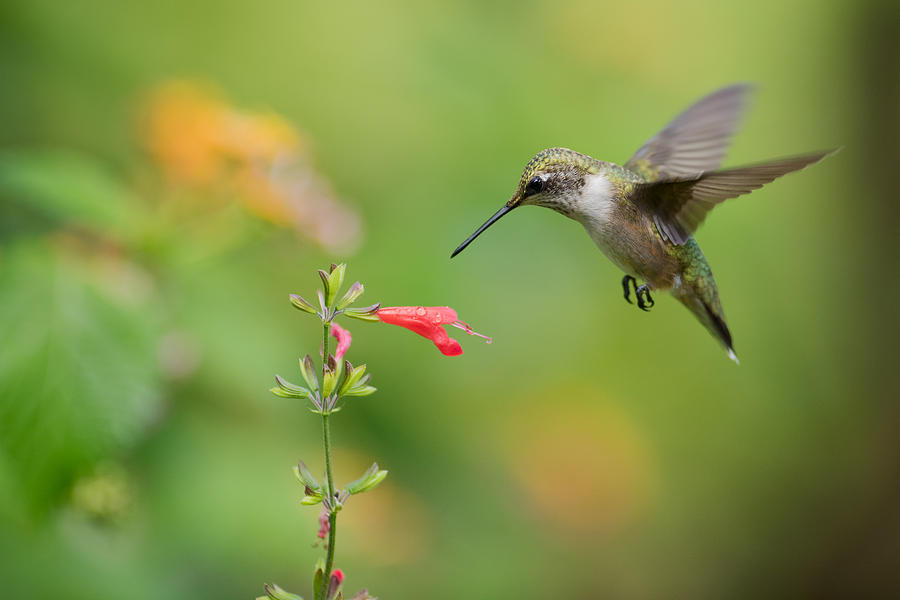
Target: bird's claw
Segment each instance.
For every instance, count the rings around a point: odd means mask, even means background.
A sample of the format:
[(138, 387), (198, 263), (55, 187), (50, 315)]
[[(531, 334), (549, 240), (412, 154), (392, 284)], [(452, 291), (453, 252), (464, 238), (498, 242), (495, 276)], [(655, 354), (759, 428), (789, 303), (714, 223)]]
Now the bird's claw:
[(643, 285), (636, 287), (635, 291), (638, 307), (642, 310), (647, 311), (656, 304), (655, 303), (651, 296), (649, 287), (645, 284)]
[(634, 277), (629, 275), (625, 275), (622, 280), (623, 291), (625, 300), (630, 304), (632, 303), (630, 296), (632, 285), (634, 288), (638, 306), (641, 310), (648, 311), (655, 303), (651, 296), (649, 287), (645, 284), (638, 286)]
[(630, 284), (637, 288), (637, 286), (635, 278), (629, 275), (625, 275), (622, 280), (622, 284), (624, 293), (624, 298), (629, 304), (633, 304), (630, 298)]

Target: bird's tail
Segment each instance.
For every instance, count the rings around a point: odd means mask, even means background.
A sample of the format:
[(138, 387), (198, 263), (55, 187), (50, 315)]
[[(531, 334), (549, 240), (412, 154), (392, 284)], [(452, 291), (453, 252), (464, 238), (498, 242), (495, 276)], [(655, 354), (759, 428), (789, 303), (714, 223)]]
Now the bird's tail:
[(684, 286), (674, 294), (696, 317), (719, 342), (725, 349), (728, 355), (735, 363), (740, 364), (734, 350), (732, 337), (727, 325), (717, 291), (714, 285), (708, 286)]

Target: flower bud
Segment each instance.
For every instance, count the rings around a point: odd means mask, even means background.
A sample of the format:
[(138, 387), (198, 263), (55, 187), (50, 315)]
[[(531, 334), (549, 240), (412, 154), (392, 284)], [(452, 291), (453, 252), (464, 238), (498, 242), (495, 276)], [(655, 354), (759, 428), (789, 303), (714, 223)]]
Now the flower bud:
[(325, 596), (326, 600), (333, 600), (339, 592), (339, 589), (344, 579), (344, 575), (341, 569), (334, 569), (329, 579), (329, 586)]

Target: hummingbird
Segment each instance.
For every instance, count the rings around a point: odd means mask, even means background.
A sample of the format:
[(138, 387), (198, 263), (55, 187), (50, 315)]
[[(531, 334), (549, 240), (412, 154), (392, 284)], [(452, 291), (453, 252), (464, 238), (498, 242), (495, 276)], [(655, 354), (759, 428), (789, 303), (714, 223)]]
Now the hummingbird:
[(655, 304), (650, 292), (667, 291), (687, 307), (722, 346), (732, 360), (739, 363), (712, 272), (693, 234), (711, 210), (724, 200), (747, 194), (779, 177), (818, 162), (835, 149), (767, 161), (756, 164), (725, 169), (719, 168), (752, 88), (746, 84), (736, 84), (714, 91), (686, 109), (644, 145), (623, 165), (602, 161), (567, 148), (555, 147), (542, 150), (527, 163), (511, 199), (451, 253), (451, 259), (461, 252), (478, 236), (514, 208), (530, 205), (547, 207), (582, 224), (593, 241), (612, 263), (625, 273), (621, 283), (625, 300), (630, 304), (632, 289), (638, 307), (646, 312)]

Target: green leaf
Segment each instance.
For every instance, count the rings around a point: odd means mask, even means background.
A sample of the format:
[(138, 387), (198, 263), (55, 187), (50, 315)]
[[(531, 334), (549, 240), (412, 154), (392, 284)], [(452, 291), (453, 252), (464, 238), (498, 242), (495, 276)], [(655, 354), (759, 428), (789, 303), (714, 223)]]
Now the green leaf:
[(318, 390), (318, 379), (315, 370), (315, 366), (310, 356), (306, 355), (303, 359), (300, 360), (300, 364), (301, 374), (311, 390)]
[(343, 284), (344, 276), (346, 268), (346, 264), (342, 263), (334, 266), (327, 278), (327, 304), (330, 306)]
[(303, 461), (298, 461), (298, 465), (294, 465), (293, 470), (295, 475), (302, 485), (315, 491), (321, 491), (321, 486)]
[(283, 397), (305, 399), (311, 395), (311, 391), (305, 387), (296, 385), (289, 382), (276, 374), (275, 378), (279, 388), (272, 388), (271, 391), (276, 395)]
[(314, 505), (322, 502), (324, 498), (322, 495), (315, 494), (317, 495), (308, 495), (304, 496), (301, 500), (301, 504), (306, 505)]
[(366, 385), (352, 388), (345, 393), (344, 396), (349, 397), (361, 397), (371, 395), (378, 390), (373, 386)]
[(313, 581), (313, 597), (318, 598), (318, 590), (322, 589), (323, 587), (325, 575), (325, 563), (324, 559), (320, 557), (316, 562)]
[(380, 320), (377, 315), (377, 312), (380, 307), (380, 303), (379, 303), (363, 308), (345, 308), (342, 314), (348, 317), (360, 320), (372, 322), (379, 322)]
[[(304, 600), (301, 596), (288, 592), (273, 583), (274, 584), (265, 584), (264, 588), (267, 594), (267, 598), (274, 600)], [(258, 597), (257, 600), (261, 600)]]
[(319, 268), (318, 273), (323, 284), (324, 295), (320, 294), (320, 301), (323, 305), (326, 308), (330, 307), (333, 300), (336, 294), (336, 291), (331, 289), (329, 277), (329, 273)]
[(0, 454), (5, 454), (28, 506), (38, 512), (63, 499), (71, 482), (101, 459), (114, 458), (137, 443), (160, 413), (162, 395), (156, 366), (160, 316), (154, 312), (161, 302), (153, 296), (131, 296), (120, 290), (118, 279), (93, 270), (91, 261), (60, 254), (35, 241), (4, 247), (0, 275), (0, 365)]
[(358, 479), (345, 486), (345, 490), (352, 495), (362, 493), (373, 488), (383, 481), (389, 472), (385, 470), (379, 470), (377, 463), (373, 463), (373, 465)]
[(330, 368), (326, 368), (323, 374), (322, 396), (326, 398), (333, 392), (336, 386), (338, 374), (337, 370)]
[(0, 238), (9, 233), (17, 234), (24, 224), (36, 217), (48, 220), (56, 225), (79, 223), (108, 233), (109, 229), (124, 230), (127, 224), (136, 222), (141, 215), (140, 206), (131, 193), (118, 180), (113, 172), (99, 161), (87, 155), (56, 151), (7, 151), (0, 154)]
[(326, 398), (330, 396), (335, 391), (343, 373), (343, 361), (337, 361), (334, 355), (330, 354), (325, 364), (325, 369), (323, 373), (322, 395)]
[(370, 374), (366, 374), (354, 385), (344, 392), (343, 396), (347, 396), (348, 397), (353, 396), (357, 397), (370, 395), (378, 390), (375, 387), (368, 385), (370, 378)]
[(298, 309), (311, 314), (316, 314), (317, 309), (301, 296), (295, 294), (291, 294), (290, 297), (291, 304)]
[(296, 396), (291, 393), (286, 391), (280, 387), (276, 386), (269, 389), (270, 392), (277, 396), (284, 398), (295, 398)]
[(363, 364), (348, 370), (347, 375), (338, 392), (339, 397), (346, 395), (349, 390), (358, 384), (358, 383), (366, 373), (367, 365)]
[(342, 298), (338, 302), (336, 306), (336, 310), (343, 310), (358, 299), (364, 293), (364, 286), (358, 281), (351, 286)]

